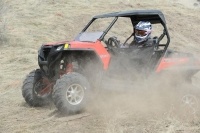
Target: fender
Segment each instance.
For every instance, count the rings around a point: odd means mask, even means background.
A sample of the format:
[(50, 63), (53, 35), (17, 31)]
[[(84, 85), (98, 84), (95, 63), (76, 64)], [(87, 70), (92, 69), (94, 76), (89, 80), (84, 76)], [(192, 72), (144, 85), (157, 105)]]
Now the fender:
[(68, 44), (70, 45), (69, 48), (71, 50), (91, 50), (95, 51), (95, 52), (98, 56), (102, 62), (103, 63), (103, 67), (106, 71), (107, 70), (110, 62), (110, 57), (111, 59), (110, 55), (106, 49), (103, 45), (98, 39), (96, 42), (86, 42), (72, 41)]
[(189, 57), (184, 57), (180, 58), (162, 58), (157, 68), (156, 67), (156, 71), (157, 73), (164, 70), (173, 70), (171, 69), (186, 71), (193, 71), (198, 72), (200, 69), (200, 61), (197, 59)]

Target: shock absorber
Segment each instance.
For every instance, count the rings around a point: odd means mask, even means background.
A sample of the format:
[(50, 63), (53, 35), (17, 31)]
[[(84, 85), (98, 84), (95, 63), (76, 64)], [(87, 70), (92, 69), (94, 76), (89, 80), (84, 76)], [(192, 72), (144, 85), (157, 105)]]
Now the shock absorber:
[(68, 73), (73, 72), (73, 67), (72, 63), (68, 63), (66, 66), (65, 73)]
[(73, 67), (72, 63), (68, 62), (66, 62), (63, 60), (61, 60), (60, 65), (60, 69), (59, 67), (60, 70), (59, 71), (61, 77), (64, 73), (65, 74), (69, 73), (73, 71)]

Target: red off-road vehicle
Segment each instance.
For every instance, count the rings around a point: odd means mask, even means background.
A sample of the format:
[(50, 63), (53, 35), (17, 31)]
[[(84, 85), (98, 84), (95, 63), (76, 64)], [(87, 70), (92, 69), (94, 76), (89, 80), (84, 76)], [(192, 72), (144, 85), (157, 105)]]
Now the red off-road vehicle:
[[(192, 55), (167, 50), (170, 43), (170, 38), (163, 13), (157, 10), (135, 10), (129, 11), (117, 12), (94, 16), (73, 41), (67, 41), (43, 44), (40, 49), (38, 55), (38, 63), (40, 68), (29, 73), (23, 83), (22, 90), (22, 94), (26, 102), (31, 106), (39, 106), (44, 105), (50, 96), (56, 106), (61, 112), (74, 113), (80, 111), (85, 107), (90, 92), (94, 87), (99, 89), (109, 85), (116, 84), (110, 81), (113, 79), (120, 79), (120, 83), (122, 81), (132, 83), (134, 87), (135, 80), (139, 81), (142, 74), (142, 79), (147, 78), (152, 74), (157, 74), (166, 71), (180, 72), (184, 74), (186, 80), (190, 80), (191, 76), (198, 72), (200, 64)], [(140, 21), (150, 21), (154, 30), (152, 34), (155, 34), (156, 44), (153, 49), (150, 58), (141, 64), (142, 57), (132, 54), (134, 50), (128, 47), (120, 48), (120, 44), (129, 43), (134, 37), (133, 35), (131, 39), (129, 36), (133, 34), (134, 26)]]

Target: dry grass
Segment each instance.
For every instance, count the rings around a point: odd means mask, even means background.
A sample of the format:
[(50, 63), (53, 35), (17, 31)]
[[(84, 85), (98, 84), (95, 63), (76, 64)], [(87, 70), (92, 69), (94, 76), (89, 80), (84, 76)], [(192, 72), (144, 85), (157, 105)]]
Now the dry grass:
[(1, 24), (0, 29), (0, 40), (1, 44), (0, 45), (1, 45), (7, 41), (6, 32), (7, 32), (6, 27), (6, 19), (2, 16), (7, 13), (7, 11), (4, 1), (0, 1), (0, 26)]
[[(104, 132), (109, 133), (196, 133), (200, 132), (200, 127), (199, 110), (194, 114), (185, 114), (185, 108), (180, 107), (180, 98), (184, 95), (184, 91), (175, 91), (170, 89), (170, 85), (160, 90), (161, 85), (143, 89), (127, 94), (126, 92), (120, 93), (111, 93), (106, 92), (96, 97), (96, 101), (91, 103), (91, 107), (86, 110), (91, 116), (72, 121), (68, 121), (69, 117), (61, 117), (53, 105), (42, 108), (31, 108), (26, 105), (21, 95), (21, 88), (22, 82), (26, 74), (37, 67), (37, 50), (42, 43), (63, 40), (72, 40), (74, 37), (90, 19), (93, 15), (114, 11), (136, 9), (159, 9), (163, 11), (166, 16), (168, 26), (171, 37), (171, 43), (170, 48), (195, 53), (199, 53), (200, 49), (199, 45), (200, 39), (199, 25), (200, 19), (199, 15), (200, 7), (192, 5), (199, 2), (195, 0), (190, 1), (188, 0), (181, 1), (165, 0), (148, 0), (141, 2), (141, 0), (109, 0), (106, 2), (103, 0), (80, 0), (76, 1), (72, 0), (10, 0), (1, 0), (0, 3), (0, 92), (0, 132), (16, 132), (20, 133), (29, 132), (71, 132), (100, 133)], [(199, 76), (196, 76), (195, 81), (197, 88)], [(178, 3), (183, 1), (184, 5)]]

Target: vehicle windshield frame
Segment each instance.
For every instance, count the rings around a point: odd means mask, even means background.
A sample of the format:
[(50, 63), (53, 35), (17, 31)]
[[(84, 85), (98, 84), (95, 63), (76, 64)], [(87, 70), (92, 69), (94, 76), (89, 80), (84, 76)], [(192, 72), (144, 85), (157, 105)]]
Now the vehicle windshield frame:
[(75, 38), (74, 40), (76, 41), (87, 42), (96, 42), (96, 40), (102, 40), (104, 37), (112, 27), (116, 21), (117, 21), (118, 17), (113, 17), (113, 19), (106, 29), (104, 31), (94, 32), (86, 32), (86, 31), (90, 26), (93, 22), (96, 22), (94, 21), (98, 19), (96, 18), (92, 18), (92, 19), (85, 27)]

